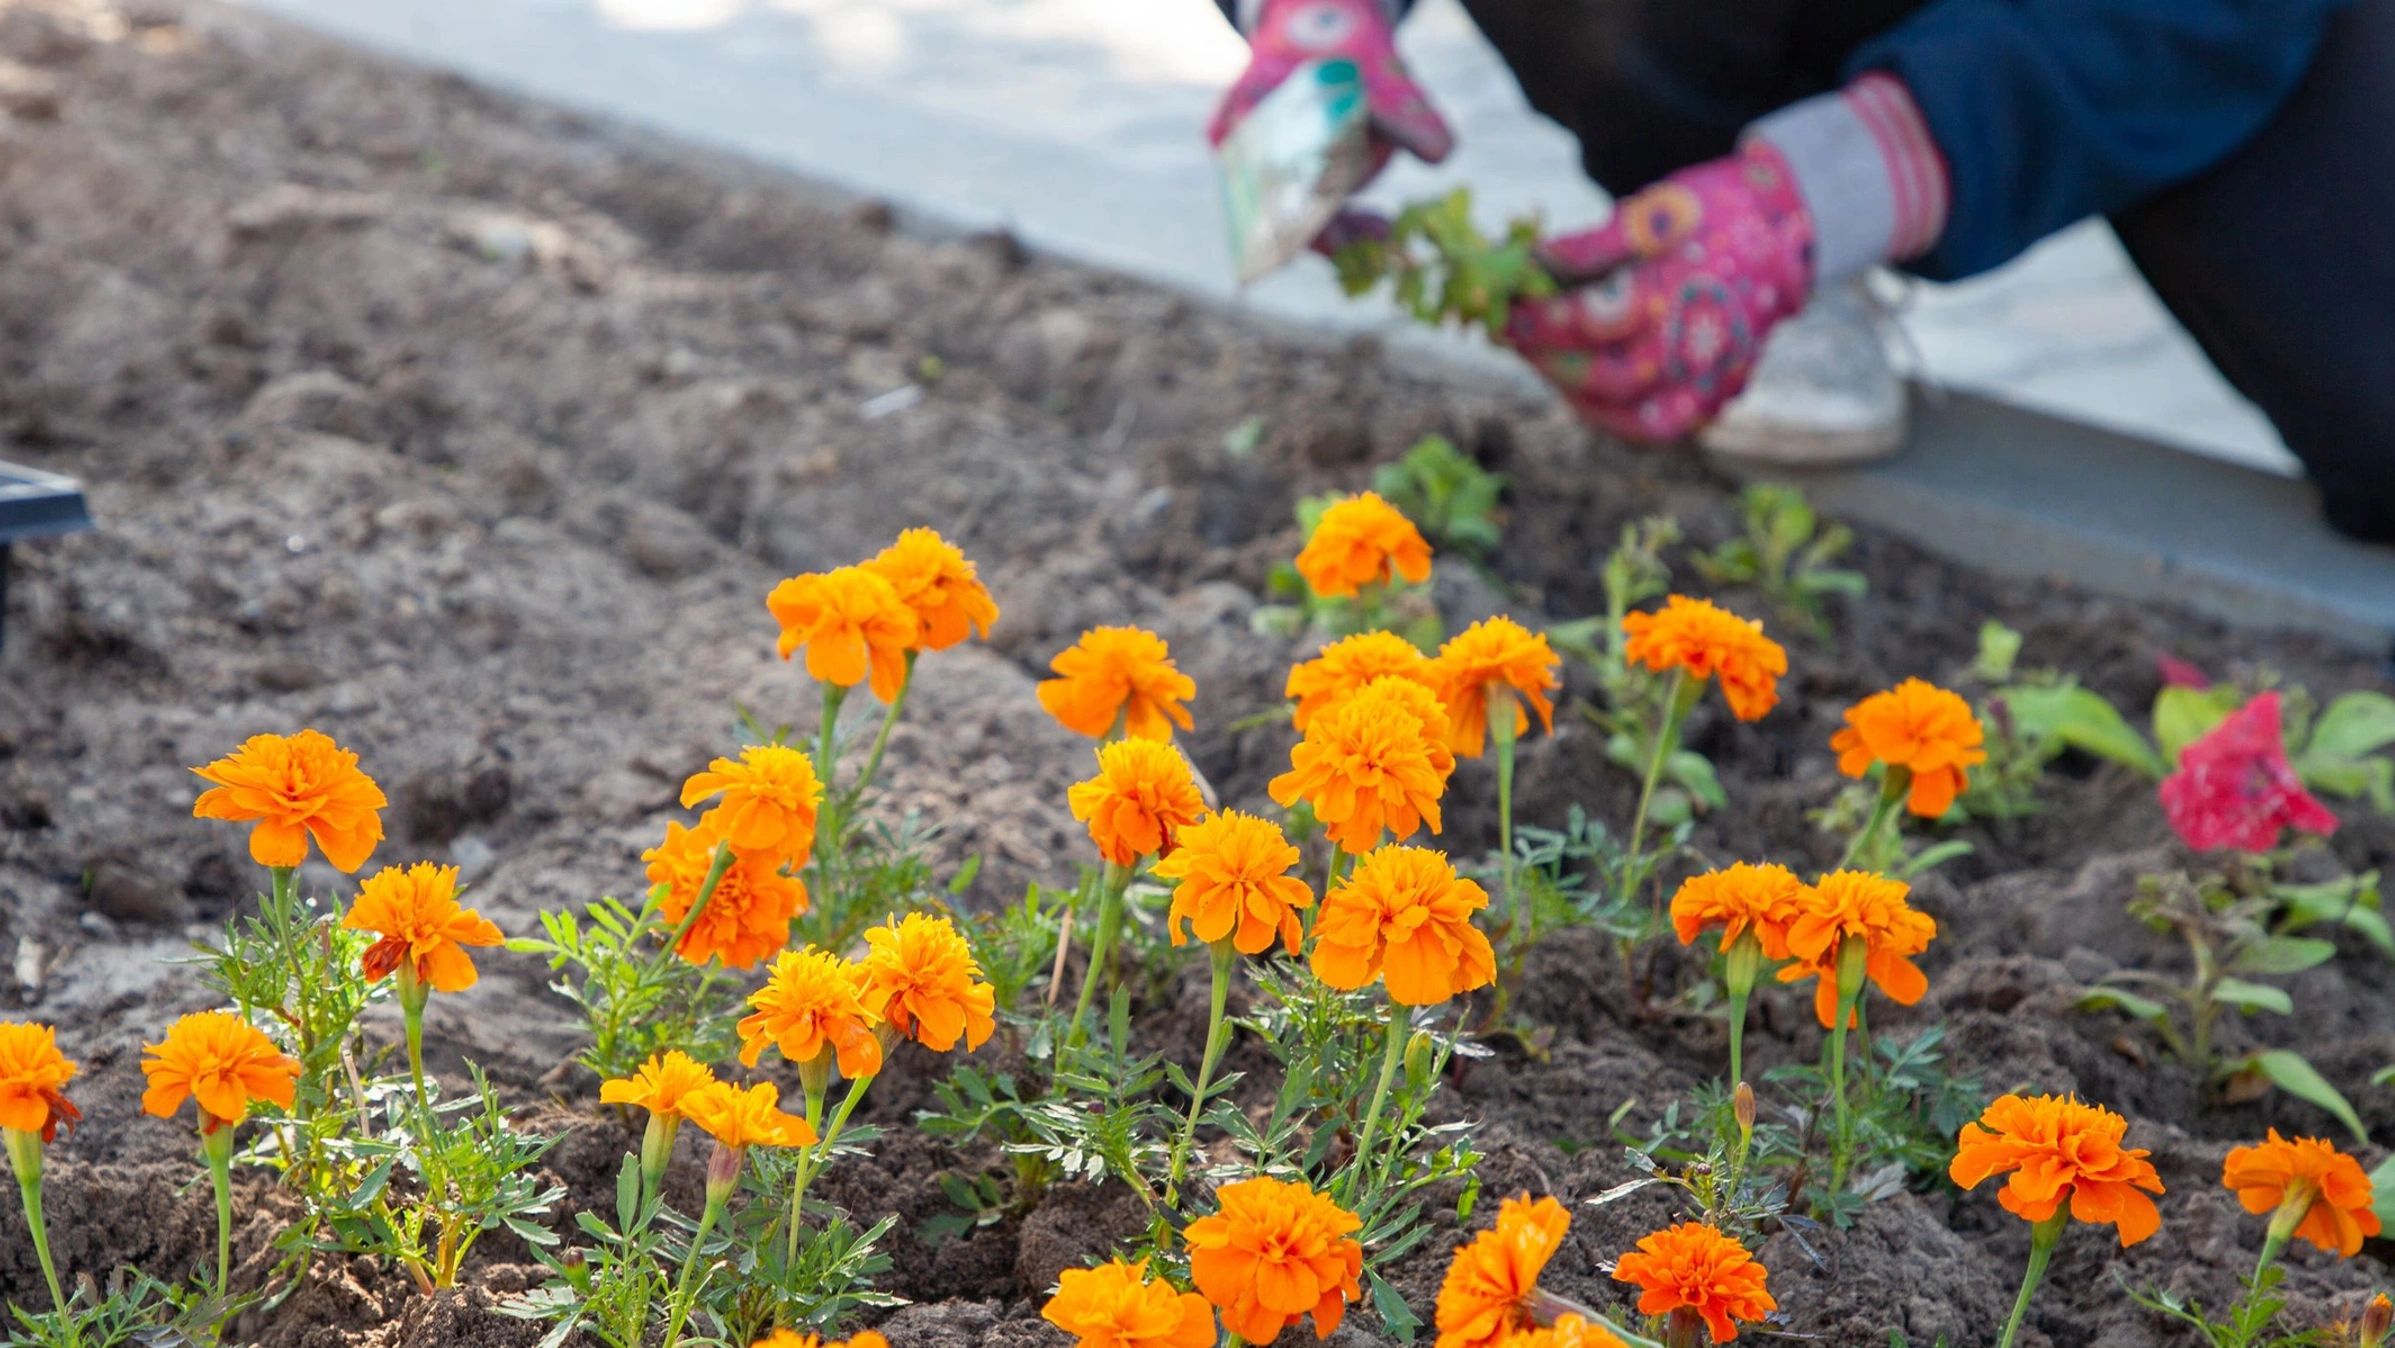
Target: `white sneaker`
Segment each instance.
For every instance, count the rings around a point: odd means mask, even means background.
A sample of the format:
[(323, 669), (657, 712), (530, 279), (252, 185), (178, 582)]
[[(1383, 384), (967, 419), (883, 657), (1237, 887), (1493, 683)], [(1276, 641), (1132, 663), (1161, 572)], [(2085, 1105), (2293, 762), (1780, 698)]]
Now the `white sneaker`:
[(1890, 457), (1903, 445), (1908, 423), (1906, 386), (1892, 367), (1879, 330), (1886, 319), (1860, 277), (1825, 288), (1797, 315), (1772, 330), (1747, 386), (1698, 437), (1700, 445), (1716, 454), (1749, 462), (1791, 466), (1820, 466), (1861, 462)]

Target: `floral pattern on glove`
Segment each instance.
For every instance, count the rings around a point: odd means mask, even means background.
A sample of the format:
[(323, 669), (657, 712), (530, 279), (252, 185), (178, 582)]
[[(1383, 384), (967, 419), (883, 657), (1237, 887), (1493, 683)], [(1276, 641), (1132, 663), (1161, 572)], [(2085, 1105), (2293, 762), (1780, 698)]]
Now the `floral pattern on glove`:
[(1209, 143), (1219, 145), (1248, 113), (1303, 63), (1329, 58), (1352, 59), (1362, 74), (1373, 134), (1375, 174), (1396, 148), (1404, 148), (1429, 163), (1443, 160), (1453, 148), (1453, 135), (1409, 73), (1395, 48), (1393, 30), (1380, 0), (1268, 0), (1250, 38), (1251, 64), (1219, 103), (1208, 130)]
[(1541, 258), (1568, 290), (1553, 299), (1521, 305), (1510, 320), (1505, 339), (1553, 383), (1583, 419), (1632, 440), (1659, 443), (1682, 438), (1708, 421), (1744, 387), (1770, 328), (1802, 307), (1812, 287), (1812, 223), (1785, 160), (1766, 142), (1754, 139), (1734, 155), (1687, 169), (1624, 200), (1605, 226), (1547, 241)]

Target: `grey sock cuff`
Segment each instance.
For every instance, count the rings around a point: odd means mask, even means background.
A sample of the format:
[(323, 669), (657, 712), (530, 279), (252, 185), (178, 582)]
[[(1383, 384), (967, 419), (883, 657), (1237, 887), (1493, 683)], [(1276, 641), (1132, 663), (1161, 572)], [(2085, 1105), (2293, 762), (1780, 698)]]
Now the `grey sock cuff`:
[(1802, 100), (1758, 120), (1745, 134), (1765, 140), (1786, 160), (1814, 224), (1816, 286), (1845, 278), (1889, 258), (1898, 223), (1895, 191), (1878, 138), (1842, 93), (1829, 93)]

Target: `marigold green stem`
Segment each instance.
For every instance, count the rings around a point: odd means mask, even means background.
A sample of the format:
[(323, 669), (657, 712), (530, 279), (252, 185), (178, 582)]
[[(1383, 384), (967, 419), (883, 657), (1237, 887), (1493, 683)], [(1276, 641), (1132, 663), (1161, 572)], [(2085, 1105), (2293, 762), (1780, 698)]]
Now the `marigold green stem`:
[(1083, 1038), (1085, 1020), (1120, 926), (1123, 897), (1131, 878), (1132, 868), (1109, 861), (1101, 876), (1101, 896), (1098, 923), (1091, 942), (1088, 964), (1066, 1039), (1067, 1047), (1078, 1046)]
[(210, 1175), (215, 1197), (218, 1233), (218, 1253), (215, 1292), (220, 1302), (225, 1295), (229, 1279), (231, 1224), (231, 1199), (230, 1168), (234, 1139), (234, 1125), (214, 1118), (201, 1110), (201, 1153)]
[(1884, 771), (1880, 792), (1866, 824), (1850, 842), (1835, 869), (1846, 869), (1868, 854), (1866, 849), (1879, 835), (1895, 812), (1895, 808), (1909, 793), (1912, 776), (1910, 769), (1902, 765), (1888, 765)]
[(44, 1156), (40, 1133), (7, 1128), (0, 1132), (5, 1134), (6, 1154), (18, 1185), (28, 1229), (53, 1302), (53, 1310), (68, 1327), (71, 1343), (80, 1341), (72, 1322), (65, 1317), (67, 1305), (47, 1237), (41, 1188)]
[(692, 1280), (701, 1259), (704, 1242), (723, 1212), (728, 1195), (720, 1197), (710, 1192), (677, 1280), (664, 1348), (675, 1348), (697, 1290)]
[[(1380, 1115), (1390, 1090), (1396, 1069), (1402, 1057), (1410, 1026), (1410, 1016), (1406, 1008), (1392, 1001), (1388, 1005), (1387, 1038), (1383, 1062), (1370, 1102), (1362, 1122), (1353, 1174), (1360, 1183), (1369, 1166)], [(1356, 1196), (1351, 1185), (1344, 1197), (1352, 1199)]]
[(1666, 706), (1643, 779), (1628, 839), (1623, 867), (1626, 897), (1642, 880), (1638, 867), (1643, 849), (1645, 825), (1663, 766), (1677, 742), (1681, 727), (1703, 690), (1704, 682), (1689, 679), (1684, 668), (1675, 668), (1666, 695)]
[(1237, 953), (1230, 936), (1211, 944), (1212, 976), (1209, 1025), (1186, 1125), (1174, 1148), (1170, 1166), (1167, 1202), (1173, 1202), (1186, 1173), (1185, 1165), (1202, 1112), (1211, 1076), (1228, 1040), (1226, 1015), (1227, 994)]
[(397, 996), (402, 1013), (404, 1034), (412, 1081), (419, 1108), (424, 1112), (428, 1128), (430, 1121), (430, 1105), (424, 1070), (422, 1043), (423, 1017), (430, 990), (419, 978), (411, 961), (402, 960), (396, 972)]
[(1733, 1087), (1744, 1080), (1742, 1060), (1743, 1029), (1752, 988), (1758, 977), (1763, 960), (1763, 954), (1758, 937), (1751, 927), (1740, 933), (1725, 952), (1726, 967), (1725, 982), (1729, 1005), (1729, 1045), (1730, 1063), (1729, 1080)]
[(1828, 1041), (1830, 1087), (1834, 1101), (1836, 1134), (1833, 1140), (1833, 1162), (1832, 1193), (1843, 1191), (1852, 1157), (1852, 1117), (1845, 1085), (1845, 1066), (1848, 1025), (1862, 990), (1869, 947), (1861, 937), (1841, 936), (1836, 953), (1836, 1010)]
[(919, 651), (910, 650), (905, 655), (904, 675), (897, 692), (887, 708), (881, 725), (869, 751), (868, 757), (853, 789), (859, 800), (875, 778), (892, 734), (907, 701)]
[(2053, 1252), (2068, 1221), (2068, 1206), (2059, 1208), (2051, 1218), (2033, 1224), (2031, 1234), (2031, 1253), (2020, 1290), (1999, 1342), (1998, 1348), (2012, 1348), (2034, 1293), (2041, 1281)]
[(852, 1081), (828, 1127), (820, 1133), (817, 1144), (802, 1151), (794, 1177), (786, 1236), (786, 1263), (795, 1263), (804, 1192), (813, 1178), (828, 1162), (829, 1153), (875, 1076), (870, 1074)]
[(1487, 700), (1487, 728), (1493, 746), (1497, 781), (1501, 860), (1501, 885), (1513, 917), (1513, 943), (1519, 950), (1532, 937), (1527, 897), (1516, 888), (1513, 837), (1512, 794), (1516, 740), (1515, 722), (1519, 707), (1511, 691), (1496, 690)]
[(735, 858), (729, 842), (718, 842), (709, 870), (696, 897), (665, 943), (659, 958), (664, 958), (676, 951), (710, 901)]

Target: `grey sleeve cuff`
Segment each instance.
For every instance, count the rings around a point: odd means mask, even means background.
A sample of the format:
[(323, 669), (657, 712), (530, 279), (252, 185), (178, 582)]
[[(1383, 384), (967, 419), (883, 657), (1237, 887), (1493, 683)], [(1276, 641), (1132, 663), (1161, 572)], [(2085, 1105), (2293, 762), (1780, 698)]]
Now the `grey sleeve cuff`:
[(1878, 137), (1843, 93), (1833, 92), (1799, 101), (1764, 117), (1747, 128), (1746, 136), (1764, 139), (1786, 160), (1814, 224), (1816, 285), (1854, 275), (1891, 257), (1898, 225), (1896, 193)]

